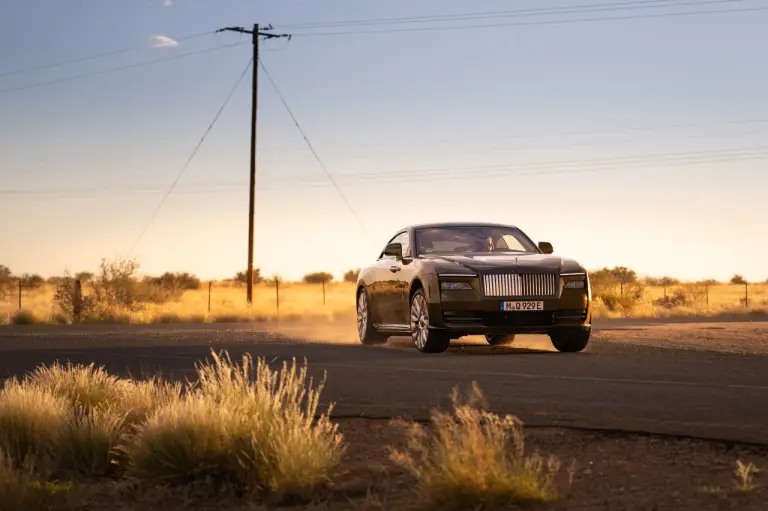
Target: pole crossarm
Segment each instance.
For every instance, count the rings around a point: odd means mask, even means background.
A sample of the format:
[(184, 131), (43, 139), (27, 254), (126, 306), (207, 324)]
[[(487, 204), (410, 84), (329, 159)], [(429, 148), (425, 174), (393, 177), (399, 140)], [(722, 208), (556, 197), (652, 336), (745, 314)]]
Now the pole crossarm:
[[(252, 35), (256, 34), (267, 39), (276, 38), (286, 37), (290, 40), (292, 38), (292, 34), (275, 34), (267, 32), (260, 30), (257, 31), (245, 29), (244, 27), (228, 27), (217, 30), (216, 33), (228, 31), (236, 32), (241, 33)], [(270, 25), (263, 30), (273, 30), (272, 26)]]

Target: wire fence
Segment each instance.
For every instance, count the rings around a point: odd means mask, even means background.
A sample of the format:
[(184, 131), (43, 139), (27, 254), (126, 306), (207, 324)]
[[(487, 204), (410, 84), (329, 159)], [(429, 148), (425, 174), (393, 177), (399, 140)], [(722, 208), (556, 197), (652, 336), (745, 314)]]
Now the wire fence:
[[(138, 289), (133, 291), (135, 308), (125, 307), (103, 319), (124, 322), (184, 322), (217, 321), (221, 322), (291, 318), (349, 318), (355, 315), (355, 282), (330, 282), (308, 283), (286, 282), (276, 279), (268, 279), (254, 285), (252, 305), (246, 303), (246, 284), (235, 281), (202, 281), (197, 289)], [(716, 314), (723, 311), (760, 310), (768, 313), (768, 284), (731, 284), (703, 285), (684, 284), (672, 286), (643, 286), (641, 296), (632, 296), (633, 290), (595, 290), (593, 295), (606, 304), (613, 300), (631, 304), (617, 308), (626, 311), (633, 309), (632, 316), (655, 316), (666, 310), (696, 310), (699, 315)], [(72, 292), (66, 294), (64, 308), (57, 294), (57, 286), (48, 283), (27, 285), (21, 279), (0, 284), (0, 323), (26, 322), (22, 319), (15, 322), (15, 316), (26, 315), (28, 322), (50, 322), (57, 323), (76, 322), (95, 296), (92, 282), (71, 280)]]
[[(329, 282), (307, 283), (285, 282), (278, 279), (268, 279), (253, 285), (253, 299), (250, 305), (246, 302), (246, 287), (244, 283), (227, 281), (204, 281), (195, 289), (164, 288), (133, 283), (136, 287), (130, 291), (116, 289), (98, 293), (91, 282), (71, 279), (67, 284), (48, 284), (26, 285), (20, 280), (4, 284), (0, 293), (0, 322), (9, 323), (15, 315), (26, 314), (31, 322), (78, 322), (80, 316), (87, 313), (88, 305), (106, 295), (106, 301), (112, 304), (120, 297), (133, 296), (132, 304), (125, 301), (111, 307), (119, 310), (111, 319), (134, 322), (171, 321), (202, 321), (212, 319), (219, 321), (237, 321), (255, 319), (310, 317), (338, 318), (353, 315), (355, 311), (354, 282)], [(61, 289), (66, 291), (62, 300)], [(69, 316), (69, 321), (61, 316)]]

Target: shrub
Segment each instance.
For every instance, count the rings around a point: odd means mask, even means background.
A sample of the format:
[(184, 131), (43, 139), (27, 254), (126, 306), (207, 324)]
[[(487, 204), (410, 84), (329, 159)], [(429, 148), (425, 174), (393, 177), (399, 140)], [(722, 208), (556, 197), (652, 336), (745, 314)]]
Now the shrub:
[(631, 311), (638, 303), (639, 299), (632, 295), (622, 295), (610, 292), (595, 293), (594, 298), (602, 303), (609, 311), (621, 313)]
[(41, 287), (45, 284), (45, 279), (39, 275), (33, 274), (25, 274), (20, 277), (22, 287), (25, 289), (32, 290), (37, 289)]
[[(242, 272), (237, 272), (234, 278), (235, 281), (245, 284), (247, 284), (247, 271), (240, 271)], [(263, 279), (260, 273), (260, 268), (253, 268), (253, 284), (257, 284), (261, 283)]]
[(59, 433), (71, 416), (67, 402), (35, 386), (22, 384), (15, 380), (8, 380), (0, 392), (0, 448), (16, 466), (31, 466), (39, 470), (47, 470), (51, 455), (55, 452)]
[(162, 407), (137, 429), (126, 449), (130, 474), (144, 480), (175, 483), (210, 482), (217, 486), (233, 487), (240, 491), (265, 492), (280, 496), (306, 496), (325, 481), (329, 473), (339, 462), (342, 450), (340, 435), (327, 414), (315, 419), (322, 384), (316, 389), (305, 389), (306, 367), (297, 372), (295, 364), (289, 369), (284, 363), (281, 372), (273, 371), (260, 359), (254, 369), (250, 356), (243, 357), (242, 367), (213, 353), (215, 363), (198, 365), (198, 381), (181, 400)]
[(546, 460), (537, 454), (525, 456), (522, 424), (512, 416), (501, 417), (483, 410), (483, 395), (475, 382), (468, 403), (460, 403), (456, 388), (452, 395), (454, 414), (432, 411), (432, 432), (427, 434), (421, 425), (414, 423), (407, 424), (409, 435), (408, 452), (394, 450), (391, 456), (394, 462), (408, 470), (417, 479), (419, 492), (426, 503), (439, 509), (477, 509), (508, 508), (510, 504), (554, 500), (556, 496), (554, 483), (561, 464), (552, 457)]
[[(146, 292), (143, 296), (136, 276), (139, 266), (134, 260), (122, 260), (110, 261), (102, 259), (99, 275), (87, 279), (90, 294), (86, 293), (85, 285), (87, 281), (81, 281), (81, 320), (85, 322), (104, 321), (115, 322), (127, 317), (127, 313), (141, 311), (144, 307), (144, 303), (149, 301)], [(68, 275), (58, 280), (54, 298), (54, 305), (69, 321), (73, 321), (76, 298), (75, 287), (75, 280)]]
[(342, 279), (346, 282), (356, 283), (357, 282), (360, 271), (360, 269), (355, 269), (347, 271), (344, 275)]
[[(76, 280), (67, 275), (61, 278), (56, 286), (53, 301), (54, 306), (59, 312), (66, 322), (73, 322), (75, 319), (75, 313), (76, 303), (78, 298), (76, 294)], [(80, 314), (81, 318), (88, 318), (93, 316), (95, 309), (94, 298), (83, 295), (81, 286), (80, 301)]]
[(303, 278), (303, 282), (310, 284), (314, 284), (327, 283), (333, 280), (333, 275), (329, 273), (325, 272), (316, 272), (305, 275)]
[(96, 314), (100, 316), (113, 316), (125, 311), (134, 312), (144, 309), (139, 294), (137, 272), (140, 266), (133, 260), (122, 260), (110, 261), (102, 259), (99, 273), (91, 283), (93, 304)]
[(39, 323), (40, 321), (31, 311), (23, 310), (19, 310), (12, 315), (10, 319), (11, 324), (18, 325), (31, 325)]

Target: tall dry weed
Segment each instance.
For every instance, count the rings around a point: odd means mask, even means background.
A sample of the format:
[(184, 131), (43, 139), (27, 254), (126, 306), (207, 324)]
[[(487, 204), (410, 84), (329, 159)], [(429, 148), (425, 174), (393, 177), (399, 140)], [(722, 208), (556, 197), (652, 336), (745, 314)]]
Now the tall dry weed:
[(391, 455), (393, 461), (410, 472), (417, 480), (419, 493), (424, 502), (438, 509), (500, 509), (516, 503), (550, 501), (556, 498), (555, 478), (561, 463), (552, 457), (545, 458), (537, 454), (526, 455), (521, 421), (509, 415), (503, 417), (487, 412), (483, 394), (475, 382), (467, 402), (462, 402), (456, 388), (452, 393), (453, 413), (433, 410), (429, 432), (418, 423), (404, 423), (408, 433), (408, 445), (405, 451), (394, 450)]
[(290, 367), (284, 363), (281, 371), (274, 371), (260, 358), (255, 366), (249, 356), (243, 357), (242, 366), (232, 363), (228, 355), (222, 356), (212, 352), (214, 363), (198, 364), (198, 380), (181, 399), (161, 407), (143, 424), (139, 425), (127, 448), (130, 474), (141, 479), (158, 482), (180, 483), (205, 482), (234, 487), (242, 491), (265, 492), (273, 496), (308, 496), (313, 490), (327, 481), (330, 473), (339, 463), (342, 451), (341, 436), (329, 418), (330, 410), (319, 418), (315, 418), (323, 385), (312, 388), (312, 378), (307, 382), (306, 367), (298, 370), (295, 363)]
[(26, 385), (14, 380), (8, 380), (0, 392), (0, 448), (16, 466), (34, 466), (35, 470), (46, 471), (50, 469), (49, 464), (57, 449), (60, 431), (64, 428), (71, 414), (68, 404), (65, 400), (31, 385)]

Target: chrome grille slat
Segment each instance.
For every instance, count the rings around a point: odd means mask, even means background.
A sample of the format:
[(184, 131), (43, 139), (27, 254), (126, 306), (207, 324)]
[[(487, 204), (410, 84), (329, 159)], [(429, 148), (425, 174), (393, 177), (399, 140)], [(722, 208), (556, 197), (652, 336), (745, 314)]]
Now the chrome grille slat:
[(487, 297), (556, 297), (558, 294), (558, 275), (555, 273), (513, 273), (508, 274), (487, 274), (482, 276), (483, 280), (484, 294)]

